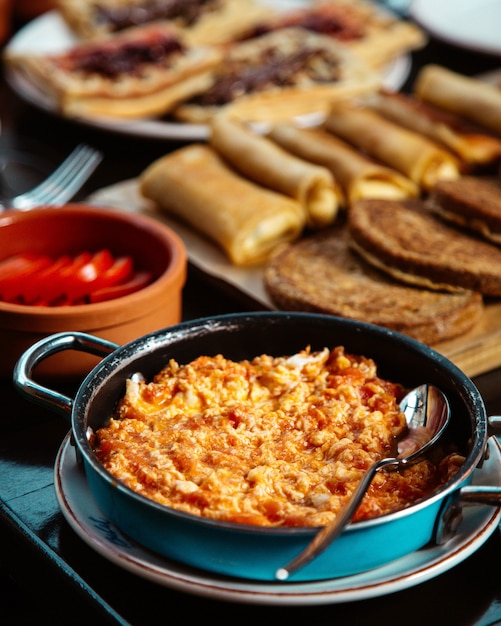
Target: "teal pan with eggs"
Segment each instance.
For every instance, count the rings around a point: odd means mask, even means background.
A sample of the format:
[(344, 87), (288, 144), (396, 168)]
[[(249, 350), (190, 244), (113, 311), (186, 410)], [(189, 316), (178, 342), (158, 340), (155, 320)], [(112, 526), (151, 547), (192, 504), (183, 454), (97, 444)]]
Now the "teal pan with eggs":
[[(453, 416), (444, 436), (466, 457), (458, 472), (430, 496), (394, 513), (350, 524), (325, 552), (288, 578), (292, 582), (331, 579), (371, 570), (444, 538), (442, 530), (454, 532), (447, 522), (449, 514), (462, 506), (463, 490), (470, 483), (474, 470), (482, 461), (495, 424), (487, 416), (481, 395), (471, 380), (457, 367), (433, 349), (403, 335), (377, 326), (320, 314), (276, 312), (254, 312), (200, 319), (182, 323), (148, 334), (121, 346), (82, 333), (59, 333), (42, 340), (25, 352), (16, 365), (13, 380), (19, 391), (33, 401), (51, 408), (65, 417), (71, 424), (76, 453), (83, 466), (92, 494), (107, 517), (129, 536), (156, 553), (208, 571), (235, 577), (265, 581), (275, 581), (276, 572), (306, 547), (316, 533), (316, 528), (272, 528), (214, 521), (174, 510), (141, 496), (118, 481), (106, 471), (95, 456), (87, 434), (100, 428), (123, 394), (126, 380), (139, 372), (148, 380), (172, 357), (184, 364), (201, 355), (222, 355), (235, 360), (251, 358), (259, 354), (281, 355), (294, 353), (309, 345), (315, 350), (342, 344), (348, 352), (372, 357), (378, 365), (378, 374), (410, 388), (425, 383), (436, 385), (447, 395)], [(32, 369), (51, 354), (74, 347), (98, 354), (102, 359), (88, 374), (71, 399), (33, 381)], [(493, 487), (487, 493), (469, 494), (467, 498), (491, 504), (501, 502), (501, 487)]]

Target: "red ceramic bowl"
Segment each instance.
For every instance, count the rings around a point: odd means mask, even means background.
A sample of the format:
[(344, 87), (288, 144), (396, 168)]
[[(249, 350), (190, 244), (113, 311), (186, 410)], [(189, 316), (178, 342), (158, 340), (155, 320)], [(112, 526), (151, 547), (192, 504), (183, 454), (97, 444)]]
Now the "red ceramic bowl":
[[(167, 226), (149, 217), (108, 208), (82, 204), (69, 204), (62, 207), (39, 207), (26, 212), (8, 211), (0, 216), (0, 260), (26, 251), (56, 256), (106, 248), (115, 256), (131, 255), (136, 268), (151, 271), (154, 277), (149, 285), (131, 294), (99, 303), (56, 307), (20, 305), (0, 302), (0, 344), (2, 348), (0, 363), (0, 376), (10, 378), (15, 364), (23, 352), (32, 344), (45, 336), (61, 331), (85, 331), (119, 344), (123, 344), (145, 334), (181, 321), (182, 291), (186, 278), (186, 250), (180, 238)], [(86, 375), (98, 360), (87, 353), (71, 353), (56, 355), (42, 364), (36, 374), (45, 378), (74, 379)]]

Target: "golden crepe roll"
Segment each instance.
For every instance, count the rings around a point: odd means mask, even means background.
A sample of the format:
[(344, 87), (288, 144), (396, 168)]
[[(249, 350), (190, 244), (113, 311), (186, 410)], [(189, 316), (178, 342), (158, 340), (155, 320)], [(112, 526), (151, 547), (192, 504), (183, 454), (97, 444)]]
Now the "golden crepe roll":
[(389, 166), (399, 171), (425, 190), (432, 189), (438, 180), (458, 178), (460, 174), (459, 163), (455, 156), (425, 137), (391, 122), (369, 108), (346, 102), (334, 103), (324, 125), (326, 129)]
[(463, 116), (501, 135), (501, 90), (494, 85), (482, 81), (475, 78), (465, 76), (438, 65), (431, 64), (426, 66), (419, 72), (413, 88), (414, 92), (419, 98), (436, 106)]
[(424, 102), (412, 96), (398, 92), (392, 92), (382, 91), (370, 97), (367, 101), (369, 107), (393, 122), (427, 137), (439, 143), (454, 153), (463, 161), (466, 170), (493, 163), (501, 159), (501, 139), (494, 137), (464, 118), (453, 113)]
[(153, 162), (140, 176), (140, 190), (143, 196), (153, 201), (160, 209), (181, 219), (218, 244), (235, 265), (246, 266), (264, 262), (279, 243), (292, 241), (299, 237), (305, 225), (304, 210), (298, 202), (284, 195), (258, 186), (239, 175), (225, 163), (212, 147), (203, 144), (193, 144), (177, 150)]
[(419, 196), (419, 188), (415, 183), (395, 170), (378, 163), (364, 155), (359, 151), (330, 133), (320, 129), (299, 128), (289, 124), (278, 124), (270, 131), (268, 136), (279, 145), (302, 158), (324, 166), (330, 170), (339, 182), (349, 203), (362, 198), (376, 198), (399, 199)]
[(257, 134), (239, 122), (220, 115), (211, 120), (209, 144), (237, 170), (247, 177), (257, 183), (296, 199), (304, 207), (307, 225), (313, 229), (329, 225), (335, 220), (339, 207), (342, 202), (342, 193), (331, 172), (326, 168), (307, 161), (291, 154), (267, 138)]

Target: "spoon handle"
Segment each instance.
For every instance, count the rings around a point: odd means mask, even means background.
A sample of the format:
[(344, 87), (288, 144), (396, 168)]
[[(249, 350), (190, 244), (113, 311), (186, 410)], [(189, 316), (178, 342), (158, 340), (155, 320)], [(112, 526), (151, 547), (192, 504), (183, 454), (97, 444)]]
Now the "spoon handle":
[(385, 467), (392, 466), (398, 467), (400, 461), (396, 458), (387, 458), (379, 461), (371, 466), (364, 476), (351, 496), (344, 504), (332, 522), (323, 527), (316, 535), (303, 551), (285, 566), (276, 571), (275, 576), (277, 580), (286, 580), (291, 574), (304, 566), (324, 550), (343, 530), (357, 509), (361, 502), (376, 473)]

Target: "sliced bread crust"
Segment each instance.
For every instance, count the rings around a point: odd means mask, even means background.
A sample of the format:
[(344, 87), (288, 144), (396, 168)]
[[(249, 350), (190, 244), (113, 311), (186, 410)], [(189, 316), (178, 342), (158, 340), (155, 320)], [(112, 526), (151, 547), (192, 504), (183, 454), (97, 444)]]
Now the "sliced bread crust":
[(320, 312), (376, 324), (403, 333), (429, 345), (458, 336), (472, 328), (482, 315), (483, 303), (480, 294), (468, 291), (453, 294), (422, 289), (400, 283), (369, 265), (351, 249), (351, 242), (346, 226), (338, 225), (329, 229), (281, 248), (268, 263), (264, 275), (265, 287), (276, 306), (281, 309)]
[(464, 176), (456, 181), (439, 181), (430, 196), (430, 204), (437, 213), (446, 220), (478, 233), (488, 240), (501, 245), (501, 179)]
[(402, 281), (427, 288), (454, 291), (465, 289), (477, 291), (487, 296), (501, 297), (501, 249), (493, 245), (442, 221), (423, 200), (393, 201), (370, 199), (357, 201), (351, 205), (349, 212), (349, 228), (354, 247), (367, 261)]

